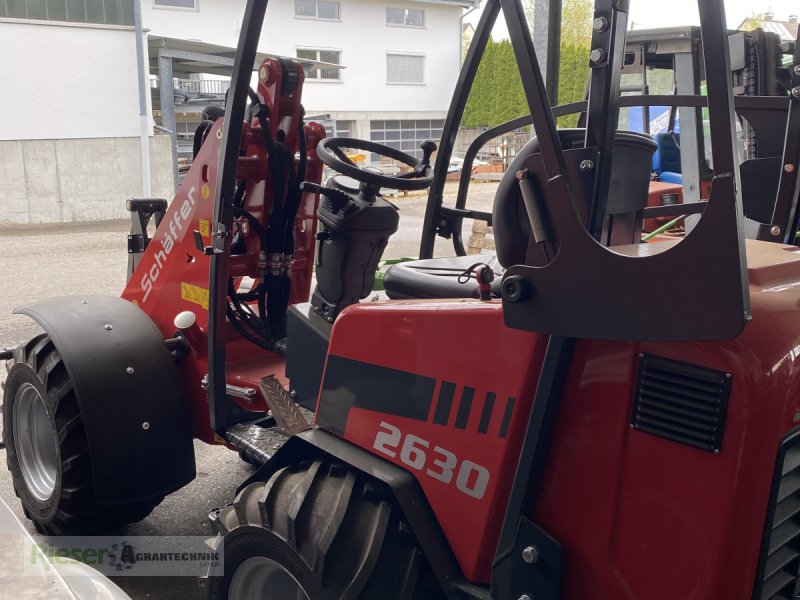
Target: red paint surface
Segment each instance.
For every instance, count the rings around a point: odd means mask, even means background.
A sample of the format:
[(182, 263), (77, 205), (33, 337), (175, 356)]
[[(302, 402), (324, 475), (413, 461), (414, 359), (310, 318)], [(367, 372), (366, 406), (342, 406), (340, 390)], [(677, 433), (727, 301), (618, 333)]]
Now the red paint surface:
[[(335, 323), (330, 350), (332, 354), (438, 379), (428, 423), (357, 409), (351, 410), (344, 438), (371, 451), (381, 421), (389, 422), (406, 433), (412, 433), (457, 455), (460, 461), (470, 460), (488, 469), (491, 475), (485, 496), (479, 501), (458, 490), (454, 482), (447, 485), (423, 472), (416, 473), (467, 578), (478, 581), (487, 581), (508, 493), (514, 473), (515, 457), (519, 450), (544, 349), (544, 338), (535, 334), (509, 330), (503, 324), (502, 305), (498, 302), (459, 302), (367, 304), (348, 308)], [(432, 420), (441, 381), (458, 382), (447, 426), (437, 425)], [(466, 430), (455, 429), (454, 424), (463, 385), (477, 388)], [(497, 398), (487, 434), (477, 433), (487, 391), (496, 392)], [(509, 431), (505, 439), (498, 436), (508, 396), (518, 399)], [(396, 458), (383, 457), (402, 466), (398, 453)]]
[[(558, 423), (540, 500), (529, 515), (565, 547), (564, 598), (645, 598), (649, 600), (751, 598), (777, 448), (784, 434), (796, 426), (795, 415), (800, 408), (800, 252), (753, 242), (748, 243), (753, 319), (737, 339), (725, 342), (658, 343), (579, 342)], [(347, 309), (335, 325), (330, 353), (478, 388), (466, 432), (452, 427), (461, 388), (456, 391), (449, 427), (409, 420), (353, 408), (344, 437), (371, 452), (381, 420), (490, 468), (493, 479), (485, 497), (479, 502), (421, 472), (416, 475), (467, 578), (487, 582), (516, 460), (541, 361), (545, 339), (503, 327), (500, 304), (471, 302), (376, 303)], [(732, 373), (732, 387), (722, 451), (717, 455), (629, 429), (633, 390), (640, 353), (648, 353)], [(486, 389), (520, 398), (508, 438), (476, 433)]]
[[(683, 203), (683, 190), (681, 185), (675, 184), (671, 184), (655, 181), (650, 181), (649, 188), (648, 198), (646, 206), (649, 208), (663, 206), (663, 196), (667, 194), (678, 194), (678, 203)], [(643, 228), (643, 232), (650, 232), (654, 231), (661, 226), (676, 218), (679, 214), (673, 216), (665, 217), (660, 217), (644, 219)]]
[[(649, 208), (663, 206), (663, 196), (667, 194), (679, 194), (678, 204), (684, 203), (683, 194), (683, 186), (680, 184), (673, 184), (656, 181), (651, 181), (649, 187), (649, 192), (646, 206)], [(644, 219), (643, 226), (643, 232), (651, 232), (680, 216), (680, 212), (676, 212), (674, 215)], [(707, 180), (701, 180), (700, 185), (700, 196), (701, 200), (708, 200), (710, 195), (711, 181)]]
[[(188, 284), (199, 290), (208, 290), (209, 274), (209, 258), (196, 249), (192, 231), (202, 231), (201, 220), (213, 228), (213, 212), (223, 119), (219, 119), (212, 129), (175, 197), (122, 296), (135, 303), (152, 318), (165, 337), (172, 337), (176, 332), (173, 322), (176, 315), (187, 310), (194, 312), (204, 335), (208, 328), (208, 308), (182, 298), (182, 285)], [(272, 208), (272, 185), (266, 148), (258, 122), (255, 118), (252, 123), (245, 123), (241, 147), (246, 154), (240, 158), (237, 172), (239, 177), (248, 181), (245, 208), (266, 225)], [(295, 92), (285, 96), (276, 95), (283, 75), (276, 59), (267, 59), (261, 64), (268, 77), (259, 81), (258, 94), (269, 108), (272, 139), (279, 139), (279, 128), (285, 127), (286, 144), (292, 153), (298, 149), (297, 125), (300, 113), (303, 70), (297, 66), (299, 82)], [(257, 389), (259, 380), (271, 374), (284, 381), (283, 360), (276, 355), (259, 349), (229, 330), (227, 349), (229, 383)], [(292, 270), (291, 303), (307, 301), (309, 295), (312, 275), (318, 196), (305, 193), (296, 219), (294, 263)], [(200, 383), (208, 370), (206, 356), (191, 353), (179, 363), (188, 395), (195, 437), (210, 443), (219, 443), (210, 427), (207, 397)], [(235, 277), (258, 277), (257, 261), (260, 247), (256, 233), (251, 228), (244, 236), (248, 253), (230, 258), (230, 274)], [(316, 122), (305, 125), (309, 156), (306, 180), (320, 183), (323, 166), (316, 155), (317, 144), (326, 132)], [(265, 400), (259, 395), (255, 404), (246, 407), (252, 410), (265, 410)], [(210, 236), (204, 236), (204, 244), (211, 245)]]

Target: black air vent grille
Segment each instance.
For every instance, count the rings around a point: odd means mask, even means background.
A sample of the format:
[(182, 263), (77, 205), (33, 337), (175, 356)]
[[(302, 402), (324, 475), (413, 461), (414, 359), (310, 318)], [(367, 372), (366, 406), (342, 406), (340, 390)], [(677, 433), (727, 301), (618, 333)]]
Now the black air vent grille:
[(717, 453), (721, 450), (731, 379), (728, 373), (690, 364), (649, 355), (642, 355), (640, 360), (631, 421), (633, 428), (676, 442), (711, 452)]
[(766, 527), (762, 546), (754, 596), (755, 600), (794, 600), (797, 596), (800, 568), (800, 431), (784, 440), (779, 451), (773, 482), (773, 487), (767, 512)]

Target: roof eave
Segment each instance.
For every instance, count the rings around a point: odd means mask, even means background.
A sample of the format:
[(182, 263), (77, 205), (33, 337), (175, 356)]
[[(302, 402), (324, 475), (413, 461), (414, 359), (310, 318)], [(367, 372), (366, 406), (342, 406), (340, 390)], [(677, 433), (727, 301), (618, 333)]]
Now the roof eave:
[(411, 0), (412, 2), (416, 2), (428, 4), (448, 5), (455, 6), (459, 6), (463, 8), (468, 8), (470, 9), (479, 8), (482, 0)]

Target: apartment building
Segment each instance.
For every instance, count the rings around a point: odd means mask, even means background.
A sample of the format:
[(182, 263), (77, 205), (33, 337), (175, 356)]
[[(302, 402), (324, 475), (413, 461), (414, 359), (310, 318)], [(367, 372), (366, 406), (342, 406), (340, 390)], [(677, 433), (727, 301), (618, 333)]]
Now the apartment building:
[[(369, 139), (395, 145), (406, 151), (416, 151), (419, 141), (429, 138), (438, 139), (461, 65), (463, 17), (466, 11), (478, 7), (480, 0), (282, 0), (269, 3), (259, 51), (332, 64), (329, 68), (310, 70), (304, 92), (304, 104), (309, 115), (323, 117), (331, 133)], [(243, 0), (153, 0), (144, 9), (144, 22), (152, 34), (235, 47), (240, 25), (237, 20), (244, 7)]]

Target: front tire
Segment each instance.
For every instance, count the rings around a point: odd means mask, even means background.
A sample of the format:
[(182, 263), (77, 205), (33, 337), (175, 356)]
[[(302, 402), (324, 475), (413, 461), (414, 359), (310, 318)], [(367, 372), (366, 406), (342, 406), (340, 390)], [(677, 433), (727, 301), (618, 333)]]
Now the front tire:
[(3, 421), (8, 469), (11, 473), (15, 492), (20, 499), (25, 513), (40, 533), (51, 535), (85, 535), (114, 532), (126, 525), (144, 519), (161, 500), (161, 498), (121, 505), (100, 506), (95, 502), (91, 463), (78, 400), (63, 362), (50, 338), (43, 334), (35, 338), (19, 350), (14, 363), (9, 370), (3, 399)]
[(267, 483), (254, 483), (242, 490), (233, 504), (212, 515), (212, 523), (223, 542), (224, 571), (222, 576), (211, 578), (210, 593), (212, 600), (248, 600), (260, 598), (304, 600), (443, 598), (430, 568), (401, 514), (381, 485), (343, 465), (320, 460), (303, 465), (285, 468), (275, 473)]

